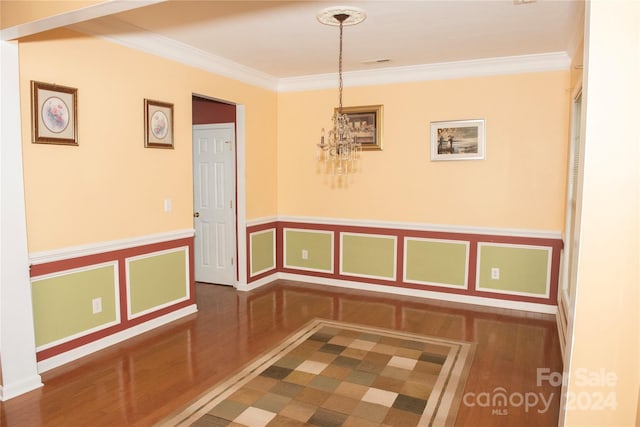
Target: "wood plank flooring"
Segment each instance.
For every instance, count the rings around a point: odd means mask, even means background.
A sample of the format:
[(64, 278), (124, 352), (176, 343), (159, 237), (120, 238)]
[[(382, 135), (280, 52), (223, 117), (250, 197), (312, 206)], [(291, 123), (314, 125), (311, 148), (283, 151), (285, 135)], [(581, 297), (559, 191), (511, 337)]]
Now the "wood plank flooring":
[(27, 426), (143, 426), (152, 425), (189, 402), (315, 317), (347, 321), (430, 335), (477, 342), (477, 349), (455, 426), (557, 426), (560, 388), (551, 386), (547, 381), (538, 382), (538, 369), (561, 373), (562, 363), (554, 316), (474, 306), (286, 281), (278, 281), (251, 292), (237, 292), (233, 288), (203, 284), (196, 284), (198, 312), (168, 325), (42, 374), (43, 388), (1, 403), (0, 410), (0, 425), (8, 427)]

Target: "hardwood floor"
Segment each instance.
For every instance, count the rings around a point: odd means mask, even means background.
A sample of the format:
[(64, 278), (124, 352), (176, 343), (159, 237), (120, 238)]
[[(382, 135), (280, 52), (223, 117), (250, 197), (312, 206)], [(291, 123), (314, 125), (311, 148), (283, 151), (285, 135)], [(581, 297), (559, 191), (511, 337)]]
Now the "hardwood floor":
[(196, 284), (198, 312), (168, 325), (42, 374), (44, 387), (1, 404), (0, 425), (8, 427), (25, 426), (143, 426), (152, 425), (187, 403), (287, 336), (312, 318), (319, 317), (403, 330), (422, 334), (476, 342), (477, 349), (455, 426), (557, 426), (560, 388), (538, 379), (538, 368), (550, 373), (563, 371), (554, 316), (466, 305), (285, 281), (278, 281), (251, 292), (237, 292), (233, 288), (203, 284)]

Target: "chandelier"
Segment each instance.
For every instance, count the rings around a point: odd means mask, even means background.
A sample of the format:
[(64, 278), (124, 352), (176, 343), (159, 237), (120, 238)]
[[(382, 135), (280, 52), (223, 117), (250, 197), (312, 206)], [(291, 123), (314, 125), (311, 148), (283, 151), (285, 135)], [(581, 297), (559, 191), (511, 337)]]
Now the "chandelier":
[(331, 170), (332, 175), (348, 175), (354, 168), (355, 163), (359, 158), (362, 147), (361, 143), (357, 143), (357, 136), (352, 132), (349, 117), (343, 111), (342, 95), (343, 91), (342, 61), (343, 43), (343, 25), (355, 25), (363, 21), (367, 17), (362, 10), (355, 8), (342, 8), (328, 8), (318, 14), (317, 18), (321, 23), (332, 26), (339, 26), (339, 59), (338, 63), (339, 85), (339, 99), (338, 108), (334, 112), (331, 129), (325, 134), (326, 129), (322, 128), (320, 140), (318, 147), (318, 160), (324, 162), (326, 170)]

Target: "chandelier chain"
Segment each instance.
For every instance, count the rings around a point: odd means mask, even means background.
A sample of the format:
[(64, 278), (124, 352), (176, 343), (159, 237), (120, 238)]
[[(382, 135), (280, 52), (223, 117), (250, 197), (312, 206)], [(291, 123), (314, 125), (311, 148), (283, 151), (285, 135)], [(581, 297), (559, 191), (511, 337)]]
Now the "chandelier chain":
[(339, 44), (340, 42), (339, 49), (339, 113), (342, 114), (343, 108), (342, 102), (343, 84), (342, 68), (343, 66), (343, 22), (344, 21), (340, 20), (340, 31)]

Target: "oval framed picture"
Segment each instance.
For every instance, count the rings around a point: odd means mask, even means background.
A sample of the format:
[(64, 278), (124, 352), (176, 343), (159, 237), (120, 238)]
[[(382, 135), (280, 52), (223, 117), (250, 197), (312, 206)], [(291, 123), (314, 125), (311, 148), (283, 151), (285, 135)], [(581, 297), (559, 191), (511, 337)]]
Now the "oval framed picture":
[(42, 111), (41, 111), (43, 122), (46, 128), (51, 132), (58, 134), (62, 133), (67, 127), (70, 121), (70, 115), (69, 108), (65, 102), (60, 98), (56, 96), (53, 96), (44, 101)]

